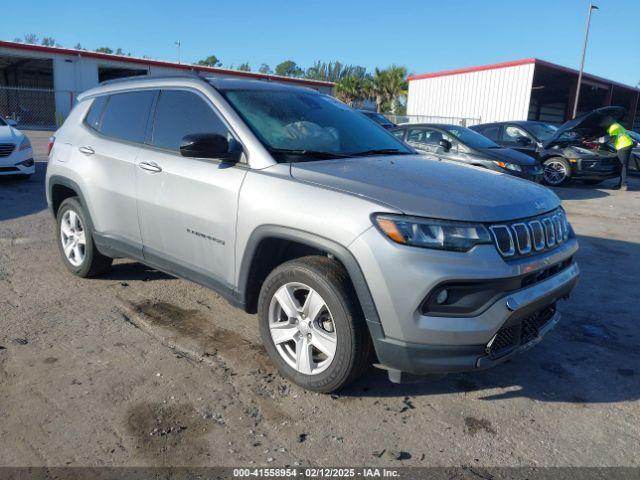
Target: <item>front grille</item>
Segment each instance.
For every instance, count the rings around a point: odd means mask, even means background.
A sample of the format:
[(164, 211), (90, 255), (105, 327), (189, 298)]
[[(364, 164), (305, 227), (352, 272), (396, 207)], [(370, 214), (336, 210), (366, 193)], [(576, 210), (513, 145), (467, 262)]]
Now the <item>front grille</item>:
[(12, 153), (15, 148), (15, 144), (5, 143), (4, 144), (0, 144), (0, 157), (8, 157)]
[(555, 303), (523, 319), (519, 322), (506, 326), (500, 329), (489, 344), (487, 348), (487, 352), (491, 358), (498, 358), (509, 353), (519, 346), (524, 345), (536, 339), (539, 335), (540, 330), (549, 322), (556, 312)]
[(526, 256), (550, 249), (566, 241), (570, 235), (570, 227), (565, 214), (560, 208), (550, 213), (517, 222), (493, 225), (489, 227), (496, 247), (502, 256), (508, 258), (514, 258)]

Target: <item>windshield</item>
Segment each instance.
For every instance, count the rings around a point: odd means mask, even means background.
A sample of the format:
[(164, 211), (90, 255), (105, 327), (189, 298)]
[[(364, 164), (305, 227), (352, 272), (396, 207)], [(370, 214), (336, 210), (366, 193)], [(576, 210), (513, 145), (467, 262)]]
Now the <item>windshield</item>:
[(340, 158), (352, 156), (386, 154), (409, 154), (413, 152), (391, 134), (377, 126), (361, 114), (330, 96), (318, 94), (313, 92), (277, 90), (229, 90), (221, 92), (268, 149), (277, 161), (310, 160), (322, 158)]
[(464, 127), (447, 127), (445, 130), (455, 137), (462, 143), (472, 148), (500, 148), (498, 145), (488, 138), (479, 133)]
[(548, 140), (557, 133), (558, 127), (550, 124), (540, 123), (532, 123), (527, 125), (527, 127), (536, 138), (541, 141), (544, 142)]

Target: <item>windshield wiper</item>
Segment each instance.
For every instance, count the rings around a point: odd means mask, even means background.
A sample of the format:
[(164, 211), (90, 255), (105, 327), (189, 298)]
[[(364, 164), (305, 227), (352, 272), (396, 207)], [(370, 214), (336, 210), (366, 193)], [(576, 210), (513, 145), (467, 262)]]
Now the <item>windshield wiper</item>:
[(401, 154), (411, 154), (411, 152), (404, 151), (394, 148), (387, 148), (385, 149), (372, 149), (360, 152), (357, 152), (349, 154), (349, 157), (368, 156), (380, 155)]
[(289, 155), (293, 156), (308, 157), (314, 159), (329, 159), (346, 158), (347, 155), (340, 154), (332, 152), (311, 150), (301, 149), (293, 149), (274, 148), (270, 149), (270, 153)]

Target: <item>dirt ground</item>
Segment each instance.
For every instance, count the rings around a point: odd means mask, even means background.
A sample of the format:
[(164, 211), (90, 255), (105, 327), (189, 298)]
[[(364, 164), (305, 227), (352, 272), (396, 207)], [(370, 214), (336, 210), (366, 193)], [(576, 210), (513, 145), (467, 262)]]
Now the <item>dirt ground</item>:
[(31, 134), (38, 155), (37, 174), (28, 182), (0, 180), (0, 466), (214, 466), (263, 465), (456, 466), (640, 466), (640, 310), (637, 306), (640, 264), (640, 178), (630, 180), (634, 191), (623, 193), (611, 190), (612, 180), (597, 188), (575, 185), (557, 190), (580, 238), (581, 281), (572, 299), (561, 304), (562, 322), (535, 348), (496, 368), (478, 373), (459, 374), (403, 386), (390, 384), (384, 373), (372, 368), (364, 378), (339, 395), (322, 395), (306, 392), (279, 377), (260, 346), (256, 318), (233, 308), (211, 291), (128, 261), (118, 261), (109, 276), (88, 280), (73, 277), (64, 269), (56, 246), (53, 220), (46, 208), (43, 185), (47, 134)]

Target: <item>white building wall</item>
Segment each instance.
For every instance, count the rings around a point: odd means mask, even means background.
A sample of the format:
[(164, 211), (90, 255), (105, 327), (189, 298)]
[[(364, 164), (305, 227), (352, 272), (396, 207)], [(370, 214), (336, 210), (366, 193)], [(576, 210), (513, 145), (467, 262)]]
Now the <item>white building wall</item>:
[(527, 120), (535, 64), (531, 63), (522, 65), (418, 79), (409, 81), (407, 108), (407, 114), (444, 117), (456, 117), (476, 119), (475, 123), (511, 120)]

